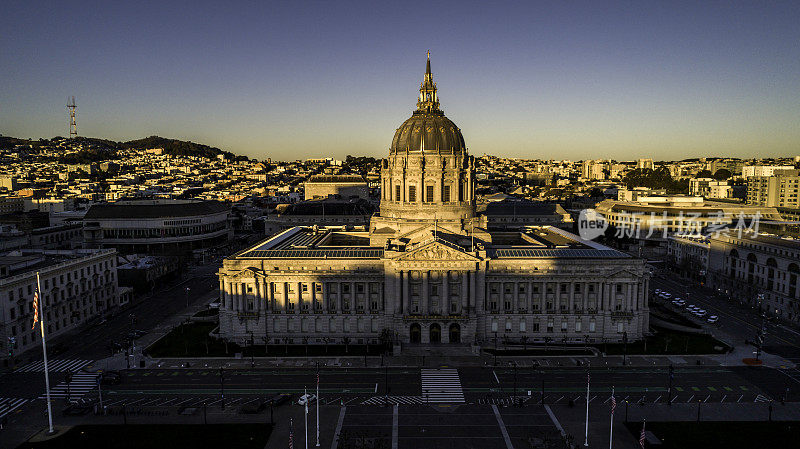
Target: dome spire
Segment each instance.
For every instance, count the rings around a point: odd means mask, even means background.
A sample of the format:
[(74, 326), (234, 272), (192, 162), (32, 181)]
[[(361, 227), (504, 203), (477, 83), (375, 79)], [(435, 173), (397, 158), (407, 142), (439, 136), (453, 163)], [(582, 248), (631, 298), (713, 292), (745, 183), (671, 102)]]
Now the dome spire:
[(426, 75), (431, 75), (430, 56), (430, 52), (428, 49), (427, 54), (427, 60)]
[(430, 50), (427, 53), (427, 59), (426, 72), (423, 81), (420, 86), (420, 94), (418, 99), (417, 108), (418, 111), (427, 113), (436, 112), (441, 112), (439, 108), (439, 104), (436, 84), (433, 81), (433, 79), (430, 64)]

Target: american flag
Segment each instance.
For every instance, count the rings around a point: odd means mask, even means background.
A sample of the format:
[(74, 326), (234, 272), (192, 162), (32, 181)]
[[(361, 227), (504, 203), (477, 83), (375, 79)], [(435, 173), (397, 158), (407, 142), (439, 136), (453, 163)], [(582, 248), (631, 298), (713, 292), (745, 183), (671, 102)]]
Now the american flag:
[(33, 330), (39, 320), (39, 294), (38, 287), (35, 291), (33, 299), (33, 309), (34, 313), (32, 329)]
[(641, 431), (639, 440), (639, 444), (642, 449), (644, 449), (645, 437), (645, 421), (643, 421), (643, 423)]
[(288, 447), (289, 449), (293, 449), (293, 429), (292, 420), (290, 417), (289, 434), (289, 440)]
[(615, 410), (617, 404), (614, 395), (613, 391), (612, 389), (611, 402), (611, 413), (613, 414)]

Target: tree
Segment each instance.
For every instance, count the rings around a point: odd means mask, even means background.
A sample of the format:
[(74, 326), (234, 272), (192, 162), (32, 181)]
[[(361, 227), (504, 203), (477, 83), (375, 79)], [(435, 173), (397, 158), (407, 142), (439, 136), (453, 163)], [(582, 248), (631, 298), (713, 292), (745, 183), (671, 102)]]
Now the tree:
[(732, 173), (728, 170), (723, 168), (718, 170), (713, 174), (713, 178), (719, 181), (725, 180), (730, 178), (732, 177)]
[(712, 178), (713, 175), (711, 171), (709, 170), (704, 170), (706, 169), (699, 171), (695, 176), (695, 178)]

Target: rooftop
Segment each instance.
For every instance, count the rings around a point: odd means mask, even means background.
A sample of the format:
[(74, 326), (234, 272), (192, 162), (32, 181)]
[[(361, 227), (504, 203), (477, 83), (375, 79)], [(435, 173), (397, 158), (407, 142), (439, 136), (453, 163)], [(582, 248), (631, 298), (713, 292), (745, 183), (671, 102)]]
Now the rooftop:
[(221, 202), (213, 201), (178, 200), (131, 200), (129, 201), (120, 201), (113, 203), (92, 205), (84, 217), (85, 220), (98, 219), (113, 219), (128, 218), (139, 219), (184, 217), (202, 215), (210, 215), (225, 212), (230, 209), (230, 205)]

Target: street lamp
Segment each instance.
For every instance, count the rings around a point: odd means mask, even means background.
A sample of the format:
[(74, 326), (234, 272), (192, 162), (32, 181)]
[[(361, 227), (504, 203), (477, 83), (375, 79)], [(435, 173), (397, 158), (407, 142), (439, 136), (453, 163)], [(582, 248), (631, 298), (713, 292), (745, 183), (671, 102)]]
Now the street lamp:
[(189, 305), (189, 297), (190, 287), (186, 287), (185, 289), (186, 297), (186, 306), (188, 309)]
[(498, 365), (497, 364), (497, 336), (498, 332), (496, 331), (494, 331), (494, 366)]

